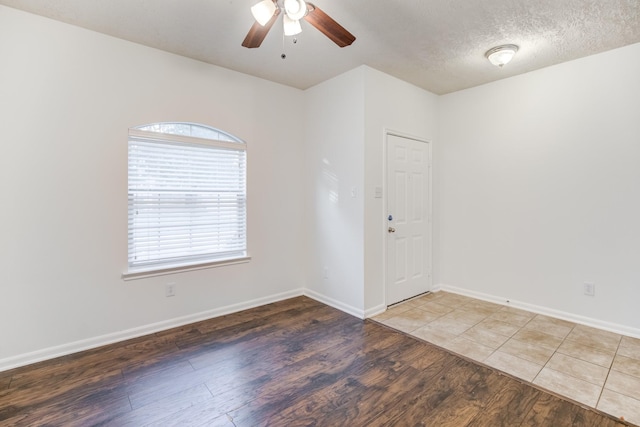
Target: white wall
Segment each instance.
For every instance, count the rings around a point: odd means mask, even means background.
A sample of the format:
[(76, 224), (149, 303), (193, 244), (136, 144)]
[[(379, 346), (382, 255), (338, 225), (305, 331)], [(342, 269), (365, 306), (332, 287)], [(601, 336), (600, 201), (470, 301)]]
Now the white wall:
[[(443, 147), (436, 161), (440, 163), (441, 199), (439, 205), (441, 233), (440, 284), (469, 291), (533, 305), (635, 334), (640, 333), (638, 306), (640, 299), (640, 84), (640, 43), (483, 86), (443, 96), (439, 100), (439, 138)], [(596, 283), (596, 297), (583, 296), (583, 282)]]
[[(389, 129), (431, 140), (435, 134), (436, 96), (407, 83), (365, 66), (362, 66), (307, 90), (307, 149), (308, 197), (309, 241), (307, 286), (313, 296), (353, 314), (362, 317), (384, 309), (384, 218), (383, 198), (375, 198), (375, 186), (383, 187), (384, 130)], [(329, 270), (326, 279), (324, 272), (325, 267)]]
[[(439, 148), (436, 139), (436, 118), (437, 96), (427, 91), (368, 67), (364, 67), (365, 87), (365, 185), (363, 193), (365, 204), (364, 216), (365, 312), (374, 313), (385, 307), (384, 268), (386, 209), (383, 198), (375, 198), (375, 187), (384, 187), (385, 176), (382, 170), (386, 155), (384, 141), (384, 130), (398, 132), (429, 141), (435, 153)], [(437, 222), (433, 230), (439, 229)]]
[[(307, 105), (305, 174), (307, 183), (306, 212), (309, 228), (306, 234), (307, 244), (307, 287), (312, 296), (355, 315), (362, 316), (364, 304), (363, 285), (364, 281), (363, 262), (363, 232), (364, 204), (362, 194), (364, 182), (364, 69), (360, 67), (311, 88), (305, 92)], [(355, 188), (355, 197), (351, 196)]]
[[(0, 237), (0, 251), (0, 369), (133, 333), (151, 325), (169, 326), (173, 319), (187, 318), (230, 308), (237, 308), (301, 292), (305, 281), (302, 231), (306, 228), (301, 200), (304, 189), (302, 177), (304, 92), (0, 6), (0, 113), (2, 128)], [(192, 121), (218, 127), (248, 142), (248, 220), (250, 263), (126, 282), (119, 277), (127, 265), (127, 128), (157, 121)], [(177, 296), (165, 299), (163, 288), (168, 281), (177, 283)], [(273, 106), (288, 105), (287, 112)]]

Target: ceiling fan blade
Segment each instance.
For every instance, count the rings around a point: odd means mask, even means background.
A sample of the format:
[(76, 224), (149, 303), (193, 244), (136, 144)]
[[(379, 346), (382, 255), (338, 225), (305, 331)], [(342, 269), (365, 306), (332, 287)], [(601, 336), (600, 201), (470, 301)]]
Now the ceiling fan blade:
[(356, 39), (353, 35), (324, 12), (316, 6), (308, 2), (308, 12), (304, 19), (320, 31), (340, 47), (350, 46)]
[(279, 7), (274, 13), (270, 20), (263, 26), (256, 21), (252, 26), (249, 31), (241, 45), (248, 48), (255, 48), (259, 47), (274, 24), (277, 18), (280, 13)]

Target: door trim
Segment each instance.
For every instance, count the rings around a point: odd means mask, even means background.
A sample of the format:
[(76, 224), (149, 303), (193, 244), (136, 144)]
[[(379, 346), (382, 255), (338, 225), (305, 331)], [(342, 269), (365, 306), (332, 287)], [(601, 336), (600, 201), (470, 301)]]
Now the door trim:
[(428, 243), (429, 253), (428, 262), (429, 268), (428, 287), (428, 291), (433, 290), (433, 187), (433, 178), (432, 141), (425, 138), (388, 128), (383, 128), (383, 202), (383, 226), (380, 230), (383, 235), (383, 296), (384, 306), (388, 308), (387, 297), (388, 278), (387, 275), (387, 253), (389, 234), (387, 230), (388, 227), (386, 218), (388, 207), (388, 190), (387, 186), (388, 176), (388, 136), (395, 136), (416, 141), (427, 144), (428, 162), (428, 175), (429, 183), (427, 188), (429, 199), (429, 205), (427, 210), (429, 239)]

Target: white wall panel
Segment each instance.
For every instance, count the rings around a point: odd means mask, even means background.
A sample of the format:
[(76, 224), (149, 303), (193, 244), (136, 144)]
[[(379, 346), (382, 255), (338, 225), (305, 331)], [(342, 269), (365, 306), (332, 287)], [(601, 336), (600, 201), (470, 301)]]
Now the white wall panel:
[[(640, 157), (640, 43), (475, 88), (443, 96), (439, 99), (441, 152), (435, 162), (440, 163), (440, 201), (438, 214), (441, 219), (440, 280), (442, 284), (601, 321), (640, 328), (637, 304), (640, 299), (640, 220), (640, 168), (637, 163)], [(595, 297), (584, 296), (584, 282), (596, 284)]]
[[(0, 6), (0, 114), (2, 126), (2, 154), (0, 158), (0, 190), (3, 200), (0, 212), (0, 281), (3, 288), (0, 307), (0, 361), (23, 354), (156, 324), (250, 301), (260, 301), (304, 288), (304, 257), (302, 251), (304, 220), (302, 198), (304, 187), (299, 177), (303, 174), (303, 92), (26, 13)], [(248, 145), (248, 223), (250, 263), (126, 282), (119, 277), (127, 265), (127, 128), (158, 121), (193, 121), (217, 127), (244, 139)], [(176, 297), (164, 297), (165, 283), (176, 282)], [(287, 105), (288, 126), (282, 126), (283, 110), (273, 105)]]

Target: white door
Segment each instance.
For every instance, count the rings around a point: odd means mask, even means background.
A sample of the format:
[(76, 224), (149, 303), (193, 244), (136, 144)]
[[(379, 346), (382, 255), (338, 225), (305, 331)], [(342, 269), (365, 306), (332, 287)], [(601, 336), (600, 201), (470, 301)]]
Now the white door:
[(431, 210), (430, 183), (430, 147), (428, 142), (387, 134), (387, 219), (386, 298), (386, 304), (389, 305), (428, 291), (431, 286), (431, 257), (430, 214)]

